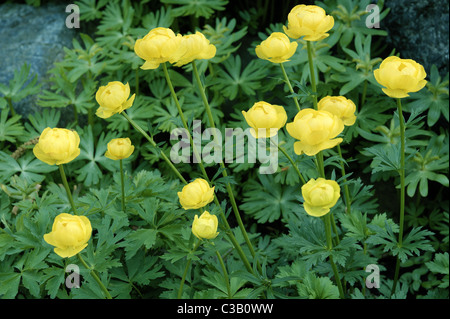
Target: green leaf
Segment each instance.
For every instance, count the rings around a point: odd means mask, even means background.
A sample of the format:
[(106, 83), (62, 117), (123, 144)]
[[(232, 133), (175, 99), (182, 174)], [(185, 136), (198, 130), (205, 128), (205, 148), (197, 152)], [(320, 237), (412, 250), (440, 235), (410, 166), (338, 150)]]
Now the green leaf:
[(20, 115), (16, 115), (12, 116), (8, 119), (9, 110), (6, 108), (1, 111), (0, 118), (0, 142), (5, 141), (9, 142), (14, 143), (24, 134), (24, 129), (20, 121), (21, 117)]
[(339, 291), (337, 287), (332, 282), (329, 278), (323, 277), (316, 277), (311, 271), (303, 278), (302, 283), (297, 284), (298, 292), (301, 297), (311, 299), (339, 299)]

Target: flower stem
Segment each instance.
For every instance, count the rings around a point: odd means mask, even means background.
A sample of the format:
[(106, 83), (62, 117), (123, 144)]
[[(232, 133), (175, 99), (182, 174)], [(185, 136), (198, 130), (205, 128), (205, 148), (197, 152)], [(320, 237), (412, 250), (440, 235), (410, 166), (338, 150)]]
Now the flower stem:
[(12, 98), (10, 97), (6, 97), (6, 99), (8, 103), (10, 109), (11, 115), (11, 116), (15, 116), (16, 114), (15, 110), (12, 103)]
[(279, 150), (281, 151), (290, 162), (300, 179), (302, 183), (302, 185), (307, 183), (306, 182), (304, 178), (298, 168), (296, 164), (292, 158), (287, 152), (287, 151), (283, 149), (280, 145), (277, 145)]
[(110, 294), (104, 285), (101, 281), (96, 272), (93, 268), (89, 267), (82, 257), (80, 253), (78, 253), (77, 256), (81, 263), (82, 263), (84, 267), (90, 271), (90, 273), (96, 282), (97, 282), (101, 289), (104, 293), (107, 299), (112, 299), (111, 295)]
[(312, 49), (310, 41), (306, 41), (307, 45), (308, 60), (309, 64), (310, 74), (311, 85), (313, 93), (314, 93), (313, 98), (314, 109), (316, 110), (318, 109), (317, 102), (317, 92), (315, 75), (314, 68), (312, 53)]
[(229, 300), (232, 297), (230, 284), (227, 270), (223, 260), (218, 250), (216, 250), (216, 254), (220, 264), (223, 272), (224, 278), (226, 284), (228, 296)]
[[(295, 94), (295, 93), (288, 77), (282, 62), (280, 65), (283, 75), (291, 93), (291, 94)], [(297, 108), (298, 112), (299, 111), (301, 110), (297, 97), (293, 96), (293, 99)]]
[[(344, 194), (346, 206), (346, 213), (349, 214), (351, 213), (351, 202), (348, 185), (347, 184), (347, 180), (348, 179), (344, 178)], [(342, 153), (341, 148), (339, 143), (337, 146), (337, 148), (338, 152), (341, 159), (340, 164), (341, 162), (341, 172), (342, 176), (345, 176), (346, 174), (344, 162)]]
[(59, 165), (58, 165), (60, 173), (63, 183), (65, 189), (71, 206), (73, 211), (75, 215), (78, 215), (73, 199), (68, 183), (66, 175), (62, 164), (61, 164)]
[[(177, 296), (177, 299), (181, 299), (184, 284), (192, 259), (188, 258), (183, 274), (181, 280), (180, 285)], [(197, 250), (201, 243), (201, 240), (199, 239), (191, 252), (192, 253), (193, 253)]]
[[(190, 143), (193, 149), (193, 153), (198, 162), (198, 164), (206, 181), (211, 185), (211, 181), (207, 173), (200, 156), (196, 146), (189, 131), (189, 128), (175, 91), (167, 69), (166, 63), (163, 64), (163, 69), (167, 83), (171, 92), (172, 97), (178, 110), (178, 112), (184, 127), (189, 137)], [(247, 270), (251, 273), (253, 273), (253, 270), (244, 252), (231, 231), (227, 220), (225, 215), (219, 202), (216, 194), (214, 194), (214, 201), (216, 205), (220, 210), (220, 215), (223, 223), (226, 229), (226, 233), (229, 238), (236, 249)]]
[[(234, 213), (240, 229), (243, 235), (247, 245), (251, 253), (253, 258), (255, 258), (255, 252), (244, 226), (239, 212), (233, 192), (230, 183), (226, 183), (226, 187)], [(205, 93), (205, 91), (201, 82), (198, 71), (196, 66), (195, 61), (192, 61), (193, 73), (203, 102), (208, 116), (210, 126), (215, 129), (215, 125), (212, 113), (207, 99)], [(225, 166), (223, 162), (221, 162), (220, 165), (222, 169), (222, 175), (227, 178), (228, 175)]]
[(161, 156), (166, 162), (172, 170), (183, 183), (187, 184), (187, 182), (178, 170), (173, 164), (170, 160), (165, 154), (157, 145), (151, 137), (135, 122), (123, 111), (121, 114), (123, 115), (128, 122), (146, 138), (150, 143), (153, 147), (158, 148), (159, 151)]
[(122, 202), (122, 211), (126, 213), (125, 198), (124, 180), (123, 164), (123, 160), (121, 159), (119, 160), (120, 166), (121, 184)]
[[(397, 100), (397, 107), (399, 119), (400, 129), (401, 146), (400, 153), (400, 167), (399, 171), (400, 179), (400, 219), (399, 223), (400, 225), (397, 245), (400, 249), (402, 246), (403, 235), (404, 229), (404, 222), (405, 200), (405, 132), (404, 117), (403, 119), (401, 100), (399, 97)], [(396, 266), (393, 285), (392, 287), (391, 296), (395, 293), (397, 283), (399, 275), (400, 266), (400, 262), (399, 255), (397, 255)]]
[[(336, 282), (338, 287), (340, 298), (344, 299), (345, 298), (343, 289), (342, 285), (337, 268), (335, 263), (334, 262), (333, 257), (330, 253), (329, 260), (334, 274), (335, 280)], [(333, 247), (332, 248), (331, 228), (330, 215), (329, 213), (324, 216), (325, 227), (327, 240), (327, 247), (330, 252), (331, 252)]]

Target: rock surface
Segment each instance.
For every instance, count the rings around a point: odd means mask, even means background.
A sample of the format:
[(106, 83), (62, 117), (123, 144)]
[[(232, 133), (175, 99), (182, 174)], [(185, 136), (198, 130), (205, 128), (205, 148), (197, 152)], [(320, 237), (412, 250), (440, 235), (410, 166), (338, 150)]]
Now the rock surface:
[[(30, 73), (37, 74), (39, 83), (43, 83), (47, 77), (47, 71), (51, 69), (55, 61), (62, 60), (64, 56), (63, 46), (72, 47), (72, 39), (76, 33), (75, 29), (70, 29), (66, 27), (65, 22), (69, 13), (65, 12), (66, 4), (57, 4), (51, 3), (35, 7), (23, 4), (8, 3), (0, 5), (0, 82), (7, 85), (14, 75), (14, 70), (18, 70), (25, 62), (31, 66)], [(16, 112), (22, 115), (26, 115), (40, 109), (35, 103), (37, 96), (30, 96), (19, 102), (14, 105)]]
[(399, 52), (402, 58), (411, 58), (422, 64), (429, 75), (431, 64), (435, 64), (442, 75), (445, 75), (449, 70), (449, 2), (446, 0), (386, 0), (385, 6), (391, 8), (391, 10), (384, 20), (381, 20), (382, 28), (387, 30), (389, 33), (387, 40), (389, 44)]

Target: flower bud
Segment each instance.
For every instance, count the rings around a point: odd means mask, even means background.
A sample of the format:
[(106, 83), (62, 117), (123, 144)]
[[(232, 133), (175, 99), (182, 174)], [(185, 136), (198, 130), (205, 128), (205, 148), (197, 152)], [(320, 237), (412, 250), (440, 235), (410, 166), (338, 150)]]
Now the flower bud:
[(195, 34), (191, 34), (183, 36), (177, 50), (171, 58), (170, 62), (179, 67), (189, 63), (195, 60), (210, 59), (214, 57), (216, 53), (216, 47), (212, 44), (210, 42), (201, 32), (197, 31)]
[(391, 56), (383, 60), (378, 69), (374, 71), (374, 76), (378, 83), (386, 88), (382, 88), (383, 92), (390, 97), (395, 98), (400, 98), (409, 97), (408, 93), (420, 91), (425, 86), (427, 82), (425, 79), (426, 73), (422, 65), (410, 59), (403, 59), (395, 56)]
[(294, 39), (298, 39), (303, 36), (305, 41), (318, 41), (329, 36), (328, 32), (334, 25), (334, 18), (326, 13), (324, 9), (315, 5), (305, 5), (301, 4), (294, 7), (288, 15), (288, 29), (284, 25), (283, 28), (284, 32), (290, 37)]
[(137, 55), (146, 61), (140, 68), (145, 70), (149, 69), (154, 69), (158, 68), (160, 64), (171, 60), (173, 55), (177, 50), (182, 38), (181, 34), (176, 34), (169, 28), (158, 27), (153, 29), (142, 39), (138, 39), (135, 43), (134, 50)]
[(316, 180), (312, 179), (302, 186), (301, 190), (304, 201), (304, 207), (306, 212), (310, 215), (316, 217), (320, 217), (328, 213), (332, 207), (336, 204), (340, 196), (340, 188), (337, 182), (333, 180), (327, 180), (323, 178), (319, 178)]
[(267, 39), (261, 42), (261, 44), (256, 46), (255, 51), (258, 57), (269, 61), (275, 63), (281, 63), (289, 61), (289, 59), (296, 51), (298, 44), (297, 42), (290, 42), (289, 38), (283, 33), (279, 32), (273, 32)]
[(186, 210), (191, 209), (196, 209), (201, 208), (213, 201), (214, 197), (214, 187), (211, 188), (206, 180), (198, 178), (192, 182), (184, 186), (181, 192), (178, 192), (178, 196), (180, 201), (181, 206)]
[(192, 225), (192, 232), (197, 238), (202, 239), (214, 239), (219, 234), (217, 231), (218, 225), (218, 221), (217, 216), (213, 215), (206, 211), (200, 216), (200, 218), (196, 214)]
[(33, 151), (34, 155), (40, 160), (50, 165), (59, 165), (67, 163), (73, 160), (80, 154), (80, 150), (79, 146), (80, 140), (78, 133), (75, 131), (59, 128), (50, 128), (48, 127), (44, 129), (39, 138), (39, 142), (34, 146)]
[(273, 136), (277, 134), (278, 130), (284, 126), (287, 120), (287, 115), (285, 109), (281, 106), (277, 105), (273, 105), (263, 101), (255, 103), (247, 112), (241, 111), (248, 125), (251, 127), (250, 132), (252, 136), (256, 138), (265, 137), (269, 137)]
[(109, 82), (106, 86), (101, 86), (98, 90), (96, 94), (96, 100), (100, 106), (96, 111), (96, 115), (102, 118), (108, 118), (117, 113), (120, 113), (124, 110), (132, 106), (133, 102), (135, 98), (135, 93), (129, 99), (130, 92), (130, 88), (128, 83), (125, 85), (118, 81)]
[(352, 100), (348, 99), (343, 96), (327, 96), (323, 98), (318, 102), (318, 110), (322, 110), (327, 111), (339, 117), (343, 122), (344, 126), (350, 126), (354, 124), (356, 120), (355, 112), (356, 110), (356, 105)]
[(107, 150), (105, 154), (105, 156), (113, 160), (117, 160), (124, 159), (128, 158), (133, 152), (135, 148), (131, 143), (131, 140), (128, 138), (115, 138), (117, 139), (112, 139), (107, 145)]
[(91, 224), (88, 218), (84, 216), (79, 216), (63, 213), (56, 216), (50, 233), (44, 235), (44, 239), (49, 245), (55, 246), (54, 251), (57, 254), (62, 258), (71, 257), (82, 251), (86, 247), (91, 236), (92, 230)]
[(341, 119), (337, 116), (327, 111), (310, 109), (304, 109), (296, 114), (293, 122), (286, 124), (286, 129), (291, 136), (300, 141), (294, 143), (294, 152), (299, 155), (303, 153), (309, 156), (313, 156), (323, 150), (331, 148), (342, 142), (342, 138), (334, 138), (343, 131), (344, 125)]

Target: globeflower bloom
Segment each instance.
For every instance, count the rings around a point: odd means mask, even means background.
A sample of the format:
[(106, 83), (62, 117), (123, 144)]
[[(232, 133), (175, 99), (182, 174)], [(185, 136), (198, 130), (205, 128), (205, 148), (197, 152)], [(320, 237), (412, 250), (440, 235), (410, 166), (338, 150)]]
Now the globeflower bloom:
[(91, 224), (88, 218), (84, 216), (80, 216), (63, 213), (56, 216), (50, 233), (44, 235), (44, 239), (49, 245), (55, 246), (54, 251), (57, 254), (62, 258), (71, 257), (82, 251), (86, 247), (91, 236), (92, 230)]
[(194, 34), (184, 35), (182, 38), (177, 50), (173, 55), (171, 61), (174, 65), (179, 67), (189, 63), (195, 60), (210, 59), (214, 57), (216, 53), (216, 47), (200, 32), (198, 31)]
[(218, 225), (218, 221), (217, 216), (213, 215), (206, 211), (200, 216), (200, 218), (196, 214), (192, 225), (192, 232), (197, 238), (202, 239), (214, 239), (219, 234), (217, 231)]
[(186, 210), (191, 209), (198, 209), (203, 207), (213, 201), (214, 197), (214, 191), (215, 187), (210, 187), (208, 182), (201, 178), (197, 178), (192, 182), (188, 184), (183, 187), (182, 191), (177, 193), (178, 195), (181, 206)]
[(135, 148), (131, 143), (131, 140), (128, 138), (115, 138), (117, 139), (112, 139), (107, 145), (107, 150), (105, 154), (105, 156), (113, 160), (119, 160), (128, 158), (133, 152)]
[(337, 182), (333, 180), (327, 180), (323, 178), (319, 178), (316, 180), (312, 179), (302, 186), (301, 190), (304, 201), (304, 207), (306, 212), (310, 215), (316, 217), (320, 217), (328, 213), (332, 207), (336, 204), (340, 196), (340, 188)]
[(354, 114), (356, 110), (356, 105), (352, 100), (348, 99), (343, 96), (327, 96), (323, 98), (318, 102), (318, 110), (322, 110), (327, 111), (339, 117), (343, 122), (344, 126), (350, 126), (354, 124), (356, 120), (356, 115)]
[(279, 32), (273, 32), (269, 37), (260, 44), (256, 46), (255, 51), (257, 55), (260, 59), (264, 59), (274, 63), (281, 63), (289, 61), (289, 59), (296, 51), (298, 44), (297, 42), (290, 42), (289, 38), (283, 33)]
[(288, 15), (288, 27), (283, 26), (284, 32), (290, 37), (294, 39), (298, 39), (303, 36), (305, 41), (318, 41), (329, 36), (328, 32), (334, 25), (334, 18), (326, 13), (324, 9), (315, 5), (305, 5), (301, 4), (294, 7)]
[(252, 136), (256, 138), (265, 137), (269, 137), (273, 136), (277, 134), (278, 130), (284, 126), (287, 120), (287, 115), (285, 109), (281, 106), (277, 105), (273, 105), (263, 101), (259, 101), (254, 104), (248, 111), (241, 111), (248, 125), (251, 127), (250, 132)]
[(344, 128), (344, 125), (341, 119), (337, 116), (327, 111), (310, 109), (304, 109), (296, 114), (293, 122), (286, 124), (286, 129), (291, 136), (300, 141), (294, 143), (294, 152), (299, 155), (303, 153), (309, 156), (313, 156), (323, 150), (332, 148), (342, 142), (343, 138), (336, 138), (336, 136), (342, 132)]
[(125, 85), (118, 81), (109, 82), (106, 86), (101, 86), (98, 90), (96, 94), (96, 100), (100, 106), (96, 111), (96, 115), (102, 118), (108, 118), (117, 113), (120, 113), (124, 110), (131, 107), (133, 103), (135, 98), (135, 93), (129, 98), (130, 92), (130, 88), (128, 83)]
[(80, 140), (78, 133), (76, 131), (60, 128), (52, 128), (48, 127), (44, 129), (39, 138), (39, 142), (34, 146), (33, 151), (34, 155), (40, 160), (50, 165), (59, 165), (67, 163), (73, 160), (80, 154), (80, 150), (79, 146)]
[(142, 39), (138, 39), (135, 44), (134, 49), (135, 52), (138, 56), (146, 61), (141, 67), (142, 70), (154, 69), (158, 68), (161, 63), (171, 61), (174, 54), (177, 50), (182, 38), (181, 34), (174, 35), (176, 34), (169, 28), (158, 27), (153, 29)]
[(374, 71), (374, 76), (378, 83), (386, 88), (382, 88), (383, 92), (390, 97), (395, 98), (401, 98), (408, 97), (410, 92), (416, 92), (422, 89), (426, 85), (427, 81), (425, 80), (426, 74), (423, 66), (411, 59), (404, 59), (394, 56), (390, 56), (382, 61), (379, 68)]

